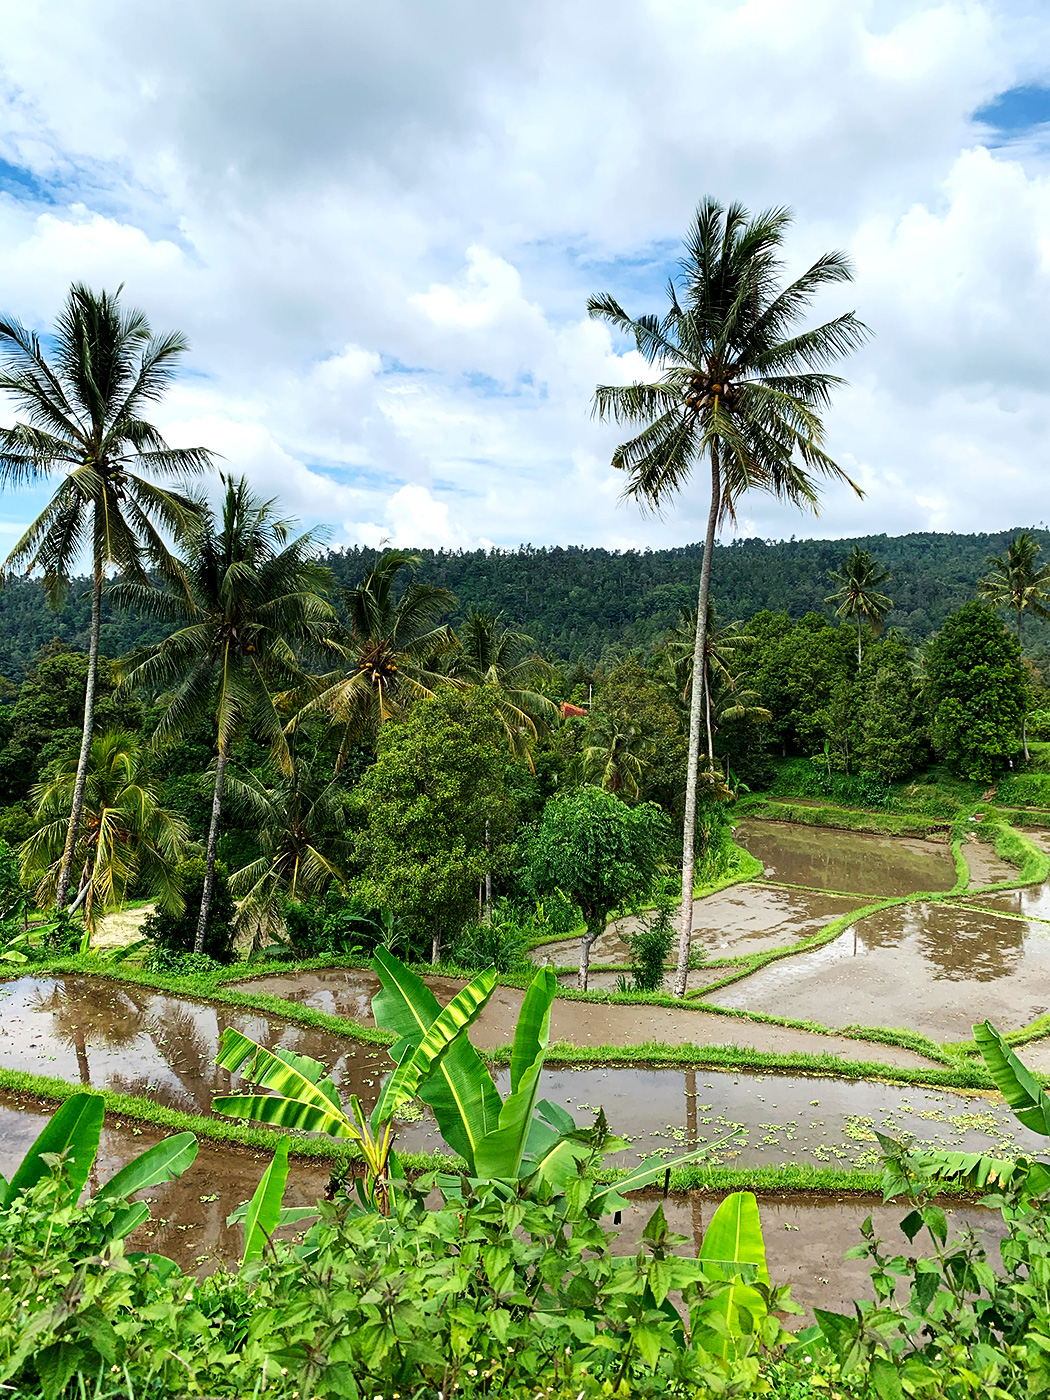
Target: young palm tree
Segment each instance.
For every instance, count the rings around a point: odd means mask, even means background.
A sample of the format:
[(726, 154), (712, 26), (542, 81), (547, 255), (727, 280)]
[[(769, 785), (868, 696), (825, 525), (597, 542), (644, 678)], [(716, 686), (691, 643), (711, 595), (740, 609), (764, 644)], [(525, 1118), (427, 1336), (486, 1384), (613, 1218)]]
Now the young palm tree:
[(120, 306), (120, 294), (96, 293), (75, 283), (57, 320), (52, 357), (46, 357), (38, 336), (14, 320), (0, 318), (0, 389), (11, 397), (24, 418), (0, 430), (0, 487), (62, 478), (50, 502), (15, 545), (4, 564), (4, 571), (41, 569), (50, 604), (61, 605), (72, 569), (84, 555), (90, 558), (93, 582), (89, 658), (81, 746), (54, 900), (60, 908), (66, 901), (80, 821), (93, 731), (103, 584), (107, 566), (145, 585), (147, 563), (173, 582), (179, 571), (160, 531), (178, 537), (192, 518), (195, 507), (188, 495), (160, 487), (153, 478), (200, 474), (210, 466), (211, 456), (204, 448), (172, 449), (142, 414), (164, 394), (189, 343), (178, 332), (154, 337), (142, 312)]
[[(978, 595), (995, 608), (1009, 608), (1016, 613), (1017, 642), (1022, 643), (1022, 619), (1026, 609), (1042, 619), (1050, 619), (1050, 563), (1037, 568), (1037, 559), (1042, 547), (1029, 531), (1021, 531), (1008, 546), (1006, 557), (989, 557), (990, 573), (978, 583)], [(1023, 752), (1026, 762), (1030, 757), (1027, 742), (1027, 714), (1022, 725)]]
[(597, 713), (593, 718), (599, 742), (584, 749), (582, 755), (584, 775), (587, 781), (594, 782), (604, 790), (625, 798), (636, 799), (640, 796), (640, 782), (644, 767), (642, 760), (631, 750), (639, 734), (633, 725), (623, 729), (613, 721)]
[(186, 592), (172, 587), (162, 592), (129, 582), (117, 590), (120, 600), (177, 626), (165, 641), (138, 654), (122, 666), (124, 685), (171, 692), (153, 742), (160, 745), (197, 732), (213, 718), (217, 725), (217, 753), (203, 895), (196, 937), (196, 951), (201, 952), (214, 886), (214, 871), (227, 767), (232, 743), (246, 732), (269, 744), (276, 765), (285, 773), (292, 771), (291, 756), (274, 692), (307, 683), (295, 647), (325, 647), (335, 627), (335, 613), (324, 597), (331, 583), (329, 571), (316, 561), (317, 536), (311, 531), (290, 540), (291, 523), (275, 516), (272, 503), (253, 496), (245, 479), (226, 479), (221, 526), (205, 511), (189, 529), (184, 541)]
[(987, 561), (991, 572), (977, 583), (979, 596), (995, 608), (1006, 608), (1016, 612), (1016, 628), (1018, 641), (1022, 641), (1022, 619), (1026, 609), (1042, 619), (1050, 618), (1050, 563), (1037, 568), (1037, 559), (1042, 547), (1029, 531), (1021, 531), (1008, 546), (1005, 557), (989, 557)]
[(398, 550), (387, 550), (363, 582), (345, 594), (350, 626), (349, 635), (338, 645), (348, 664), (318, 680), (314, 696), (299, 709), (302, 716), (324, 710), (343, 734), (337, 764), (341, 766), (351, 746), (363, 738), (374, 737), (384, 722), (403, 713), (413, 699), (431, 696), (436, 685), (449, 679), (440, 669), (441, 661), (459, 645), (450, 627), (434, 625), (437, 617), (455, 605), (451, 591), (410, 581), (399, 599), (394, 596), (400, 570), (418, 568), (420, 557)]
[[(742, 207), (706, 199), (697, 211), (677, 280), (669, 284), (670, 307), (665, 314), (631, 318), (610, 294), (589, 299), (588, 311), (631, 338), (644, 358), (662, 371), (654, 382), (596, 388), (595, 411), (599, 418), (641, 425), (641, 431), (615, 451), (612, 464), (628, 474), (626, 494), (656, 509), (686, 485), (695, 466), (706, 461), (710, 476), (709, 510), (699, 589), (694, 671), (702, 672), (714, 541), (719, 524), (735, 516), (735, 504), (747, 490), (760, 489), (804, 508), (817, 506), (817, 476), (849, 480), (824, 450), (821, 414), (840, 381), (825, 366), (860, 345), (867, 330), (852, 312), (812, 329), (796, 331), (799, 319), (821, 287), (851, 279), (849, 264), (841, 253), (827, 253), (797, 279), (783, 286), (781, 255), (790, 212), (779, 208), (750, 217)], [(702, 686), (693, 686), (690, 708), (690, 736), (683, 841), (681, 926), (674, 994), (684, 997), (690, 952), (697, 788), (703, 708)]]
[(290, 773), (280, 773), (269, 787), (253, 774), (227, 777), (229, 803), (252, 822), (264, 854), (235, 873), (230, 882), (231, 892), (240, 899), (237, 922), (239, 928), (250, 928), (254, 938), (263, 933), (274, 934), (282, 921), (284, 900), (314, 901), (322, 899), (331, 882), (346, 882), (352, 843), (346, 838), (348, 789), (337, 781), (322, 782), (306, 759), (296, 758)]
[[(73, 909), (83, 906), (86, 926), (93, 930), (100, 916), (124, 905), (130, 887), (150, 891), (161, 908), (181, 909), (182, 901), (174, 871), (190, 838), (185, 821), (163, 808), (159, 784), (148, 775), (144, 749), (137, 735), (116, 728), (93, 738), (83, 793), (83, 809), (72, 865), (80, 883)], [(62, 866), (69, 806), (78, 775), (78, 765), (71, 758), (54, 776), (36, 785), (32, 792), (40, 828), (21, 845), (19, 853), (24, 878), (37, 884), (37, 899), (43, 902), (53, 894)]]
[[(709, 768), (714, 769), (714, 731), (717, 726), (713, 723), (711, 694), (712, 688), (732, 691), (736, 689), (736, 678), (741, 660), (755, 644), (755, 639), (744, 631), (744, 626), (741, 622), (719, 625), (715, 606), (709, 603), (705, 640), (705, 661), (703, 678)], [(669, 634), (667, 648), (683, 701), (687, 701), (691, 690), (696, 639), (696, 609), (683, 609), (679, 623)]]
[(879, 591), (879, 587), (892, 579), (890, 572), (882, 568), (867, 551), (856, 545), (839, 570), (828, 571), (828, 580), (837, 585), (836, 591), (824, 599), (825, 603), (837, 603), (835, 615), (843, 620), (855, 618), (857, 626), (858, 669), (862, 662), (862, 627), (866, 621), (877, 635), (881, 632), (884, 618), (893, 606), (893, 600)]
[(500, 616), (484, 611), (471, 611), (460, 631), (458, 648), (451, 653), (446, 664), (449, 678), (467, 685), (489, 687), (512, 753), (517, 757), (526, 759), (532, 769), (530, 745), (548, 733), (550, 724), (558, 715), (558, 705), (534, 688), (555, 676), (554, 668), (535, 652), (535, 642), (529, 635), (506, 628)]

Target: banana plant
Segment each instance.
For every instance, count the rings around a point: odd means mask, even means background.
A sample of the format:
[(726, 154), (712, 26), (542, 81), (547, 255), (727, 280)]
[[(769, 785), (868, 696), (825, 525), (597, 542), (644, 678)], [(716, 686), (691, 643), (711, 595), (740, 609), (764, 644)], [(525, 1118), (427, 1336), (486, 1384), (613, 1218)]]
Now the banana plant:
[(321, 1063), (282, 1048), (270, 1051), (228, 1026), (220, 1038), (217, 1064), (270, 1092), (259, 1094), (217, 1096), (212, 1102), (215, 1112), (301, 1131), (316, 1131), (355, 1142), (364, 1157), (368, 1200), (383, 1214), (389, 1214), (391, 1179), (400, 1173), (392, 1150), (393, 1120), (398, 1110), (417, 1096), (426, 1080), (439, 1072), (442, 1062), (487, 1004), (495, 987), (495, 970), (488, 969), (463, 988), (436, 1017), (417, 1040), (400, 1044), (396, 1068), (385, 1084), (370, 1118), (366, 1116), (357, 1095), (351, 1095), (349, 1113), (343, 1108), (337, 1089)]
[[(709, 1278), (729, 1281), (729, 1288), (703, 1299), (691, 1312), (691, 1331), (712, 1354), (728, 1356), (741, 1331), (741, 1311), (753, 1319), (766, 1313), (766, 1301), (754, 1285), (755, 1281), (769, 1287), (770, 1283), (759, 1211), (754, 1193), (745, 1191), (731, 1194), (717, 1208), (706, 1230), (698, 1256)], [(753, 1329), (748, 1325), (742, 1331), (749, 1332)]]
[[(104, 1117), (104, 1100), (100, 1094), (78, 1093), (71, 1096), (50, 1119), (19, 1165), (9, 1182), (0, 1176), (0, 1212), (8, 1210), (18, 1197), (51, 1172), (60, 1161), (63, 1166), (61, 1204), (73, 1203), (78, 1199), (97, 1157)], [(96, 1198), (120, 1203), (142, 1190), (180, 1177), (196, 1159), (198, 1144), (194, 1133), (186, 1132), (164, 1139), (128, 1163), (96, 1191)], [(134, 1203), (115, 1213), (106, 1233), (108, 1241), (125, 1238), (150, 1216), (147, 1203)]]

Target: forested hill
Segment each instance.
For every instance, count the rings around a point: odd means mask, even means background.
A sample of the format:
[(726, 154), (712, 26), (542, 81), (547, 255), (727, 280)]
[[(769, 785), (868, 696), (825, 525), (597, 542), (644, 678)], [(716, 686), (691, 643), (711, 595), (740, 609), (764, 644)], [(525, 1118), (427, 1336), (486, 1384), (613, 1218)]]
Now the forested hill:
[[(668, 550), (614, 552), (597, 548), (523, 548), (512, 551), (422, 551), (421, 579), (452, 589), (462, 610), (484, 607), (502, 613), (560, 658), (594, 663), (614, 653), (647, 648), (663, 637), (683, 607), (694, 605), (703, 547), (694, 545)], [(764, 608), (786, 611), (795, 618), (810, 610), (829, 612), (822, 601), (830, 589), (827, 576), (855, 543), (870, 550), (894, 575), (887, 590), (897, 605), (887, 620), (919, 641), (939, 629), (948, 613), (970, 599), (989, 555), (1002, 554), (1016, 530), (980, 535), (922, 533), (843, 540), (739, 541), (716, 549), (713, 592), (722, 617), (745, 620)], [(55, 614), (46, 605), (40, 584), (17, 582), (0, 591), (0, 675), (17, 682), (40, 648), (54, 638), (86, 649), (90, 599), (86, 581), (74, 581), (65, 609)], [(102, 643), (106, 655), (119, 656), (138, 643), (160, 637), (156, 624), (111, 613), (104, 624)], [(341, 584), (354, 585), (377, 558), (375, 550), (333, 550), (328, 561)], [(1028, 649), (1040, 657), (1050, 651), (1050, 626), (1029, 622)], [(1035, 531), (1042, 543), (1050, 559), (1050, 532)]]

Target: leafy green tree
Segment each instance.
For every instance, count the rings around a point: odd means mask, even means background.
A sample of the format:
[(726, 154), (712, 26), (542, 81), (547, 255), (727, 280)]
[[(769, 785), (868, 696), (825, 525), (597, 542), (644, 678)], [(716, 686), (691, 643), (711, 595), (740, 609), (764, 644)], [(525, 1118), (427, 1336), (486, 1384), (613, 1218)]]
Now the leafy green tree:
[[(978, 582), (978, 595), (993, 608), (1008, 608), (1016, 613), (1017, 640), (1021, 643), (1023, 614), (1027, 610), (1043, 620), (1050, 619), (1050, 563), (1037, 568), (1037, 559), (1042, 547), (1029, 531), (1021, 531), (1007, 547), (1006, 556), (989, 558), (990, 572)], [(1022, 743), (1025, 760), (1030, 758), (1027, 741), (1027, 712), (1022, 727)]]
[(512, 630), (503, 623), (502, 617), (483, 610), (470, 610), (459, 634), (459, 647), (449, 654), (446, 665), (450, 677), (464, 684), (487, 687), (499, 713), (512, 754), (532, 764), (530, 746), (546, 736), (558, 714), (557, 706), (539, 687), (551, 684), (555, 676), (554, 667), (536, 653), (534, 640), (526, 634)]
[(642, 898), (651, 892), (665, 866), (666, 850), (671, 823), (655, 804), (644, 803), (631, 807), (596, 786), (584, 786), (549, 801), (542, 818), (523, 843), (522, 870), (524, 883), (540, 898), (560, 890), (580, 907), (587, 925), (580, 946), (579, 989), (587, 991), (590, 949), (595, 939), (603, 932), (611, 912), (625, 901)]
[(588, 739), (606, 724), (623, 731), (633, 729), (636, 733), (631, 747), (642, 765), (638, 773), (641, 799), (656, 802), (672, 816), (680, 817), (684, 797), (686, 760), (688, 748), (683, 728), (681, 708), (676, 695), (662, 680), (657, 664), (650, 671), (635, 658), (629, 658), (612, 669), (598, 684), (591, 715), (582, 727)]
[(840, 568), (827, 573), (829, 580), (837, 586), (836, 591), (825, 599), (826, 603), (837, 603), (835, 616), (845, 620), (855, 619), (857, 629), (857, 667), (862, 664), (862, 627), (866, 621), (876, 635), (881, 632), (885, 615), (893, 608), (893, 600), (879, 591), (880, 586), (892, 580), (892, 575), (875, 561), (868, 551), (856, 545)]
[(303, 686), (305, 679), (295, 648), (323, 648), (334, 629), (335, 614), (324, 598), (331, 576), (316, 559), (316, 534), (310, 531), (290, 540), (291, 524), (275, 515), (272, 504), (253, 495), (245, 478), (226, 480), (221, 525), (206, 511), (187, 529), (184, 542), (186, 589), (154, 590), (133, 582), (121, 586), (121, 598), (177, 627), (166, 640), (131, 659), (122, 669), (128, 687), (171, 692), (153, 739), (158, 747), (195, 734), (214, 718), (217, 728), (217, 753), (204, 882), (195, 951), (202, 952), (210, 906), (227, 768), (233, 741), (248, 732), (269, 745), (274, 764), (287, 775), (293, 766), (275, 691)]
[(516, 818), (505, 777), (507, 762), (501, 716), (487, 689), (460, 691), (440, 686), (431, 697), (420, 699), (399, 722), (382, 725), (374, 762), (354, 790), (364, 823), (355, 840), (355, 857), (360, 874), (353, 891), (366, 902), (410, 921), (417, 935), (430, 938), (432, 962), (439, 963), (444, 940), (453, 940), (478, 907), (478, 890), (487, 873), (505, 868), (511, 856), (510, 838)]
[(1006, 630), (987, 606), (975, 601), (954, 612), (926, 650), (925, 665), (929, 700), (933, 715), (933, 742), (954, 772), (977, 781), (991, 782), (1020, 748), (1019, 738), (1026, 705), (1026, 686), (1018, 639)]
[(929, 758), (928, 722), (923, 708), (921, 695), (908, 662), (906, 649), (898, 642), (888, 639), (878, 647), (870, 649), (861, 674), (863, 697), (858, 716), (857, 760), (860, 771), (878, 774), (888, 782), (906, 778)]
[[(144, 748), (138, 736), (121, 730), (110, 730), (93, 737), (84, 787), (82, 816), (71, 867), (79, 885), (73, 909), (83, 906), (85, 923), (93, 929), (102, 915), (123, 906), (131, 889), (151, 894), (161, 909), (181, 910), (184, 901), (175, 870), (189, 838), (185, 823), (162, 806), (158, 782), (149, 774)], [(37, 785), (33, 792), (39, 828), (20, 848), (23, 878), (36, 885), (38, 903), (45, 904), (55, 889), (62, 865), (69, 804), (79, 768), (72, 755), (52, 777)]]
[(163, 396), (189, 343), (178, 332), (154, 337), (142, 311), (122, 309), (119, 297), (74, 283), (55, 327), (53, 357), (46, 357), (38, 336), (13, 319), (0, 319), (0, 391), (11, 397), (24, 417), (0, 431), (0, 485), (24, 485), (61, 477), (55, 495), (7, 556), (4, 571), (41, 569), (46, 594), (54, 607), (63, 602), (71, 572), (85, 550), (90, 558), (93, 582), (90, 637), (80, 752), (55, 896), (58, 907), (65, 906), (79, 828), (93, 733), (104, 578), (108, 566), (146, 588), (148, 565), (178, 587), (182, 574), (161, 532), (180, 537), (199, 510), (190, 496), (159, 486), (154, 478), (201, 474), (212, 464), (205, 448), (172, 448), (142, 414)]
[(435, 686), (450, 678), (442, 672), (442, 664), (457, 648), (456, 636), (447, 625), (436, 625), (437, 618), (454, 606), (455, 600), (448, 590), (410, 581), (398, 596), (397, 587), (401, 570), (415, 571), (420, 556), (393, 549), (386, 551), (363, 581), (345, 593), (350, 629), (340, 645), (346, 664), (316, 681), (316, 695), (303, 706), (302, 716), (325, 711), (342, 736), (338, 762), (341, 766), (352, 745), (376, 738), (386, 720), (403, 716), (413, 700), (432, 696)]
[[(802, 507), (814, 507), (818, 498), (816, 475), (849, 480), (824, 449), (822, 415), (839, 380), (825, 366), (860, 345), (866, 329), (851, 311), (815, 328), (798, 331), (798, 321), (822, 287), (851, 279), (850, 267), (842, 253), (827, 253), (791, 284), (782, 284), (783, 244), (791, 214), (777, 208), (752, 217), (737, 203), (726, 209), (709, 197), (699, 206), (665, 315), (631, 318), (609, 294), (589, 299), (588, 310), (633, 340), (643, 358), (663, 371), (653, 383), (597, 387), (594, 406), (600, 418), (643, 426), (639, 434), (616, 449), (612, 464), (628, 473), (627, 494), (656, 508), (685, 486), (695, 466), (705, 461), (710, 473), (709, 508), (697, 607), (694, 672), (702, 675), (715, 534), (720, 523), (734, 516), (737, 501), (749, 490), (762, 490)], [(703, 714), (702, 686), (694, 686), (690, 706), (690, 741), (683, 836), (681, 929), (674, 992), (684, 997), (690, 956), (698, 772)]]
[(827, 734), (828, 709), (856, 677), (854, 639), (849, 628), (832, 626), (823, 615), (811, 611), (793, 623), (786, 614), (762, 611), (747, 624), (747, 632), (756, 638), (756, 644), (742, 663), (741, 683), (757, 692), (772, 715), (771, 735), (780, 742), (782, 750), (811, 754), (822, 747)]

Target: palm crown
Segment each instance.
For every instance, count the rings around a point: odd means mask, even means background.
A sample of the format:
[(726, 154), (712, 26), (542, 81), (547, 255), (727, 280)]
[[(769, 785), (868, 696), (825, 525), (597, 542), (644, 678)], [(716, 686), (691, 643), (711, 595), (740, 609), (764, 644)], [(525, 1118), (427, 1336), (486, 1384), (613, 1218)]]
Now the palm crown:
[(532, 637), (504, 626), (501, 616), (481, 610), (470, 612), (460, 630), (458, 648), (451, 653), (447, 666), (449, 677), (465, 684), (489, 687), (512, 753), (531, 762), (528, 743), (544, 735), (558, 712), (557, 705), (535, 687), (554, 677), (554, 668), (535, 652), (535, 643)]
[(892, 580), (891, 573), (874, 560), (868, 551), (856, 545), (839, 570), (828, 571), (829, 581), (838, 585), (836, 591), (825, 599), (825, 603), (836, 603), (836, 617), (856, 620), (858, 632), (858, 666), (862, 660), (861, 628), (866, 620), (876, 633), (881, 631), (884, 617), (893, 607), (893, 600), (879, 590), (880, 586)]
[(995, 608), (1010, 608), (1017, 614), (1017, 638), (1021, 637), (1023, 612), (1027, 610), (1044, 619), (1050, 618), (1050, 563), (1037, 568), (1037, 559), (1042, 547), (1029, 531), (1021, 531), (1007, 547), (1006, 557), (989, 557), (990, 573), (978, 582), (978, 590), (981, 597)]

